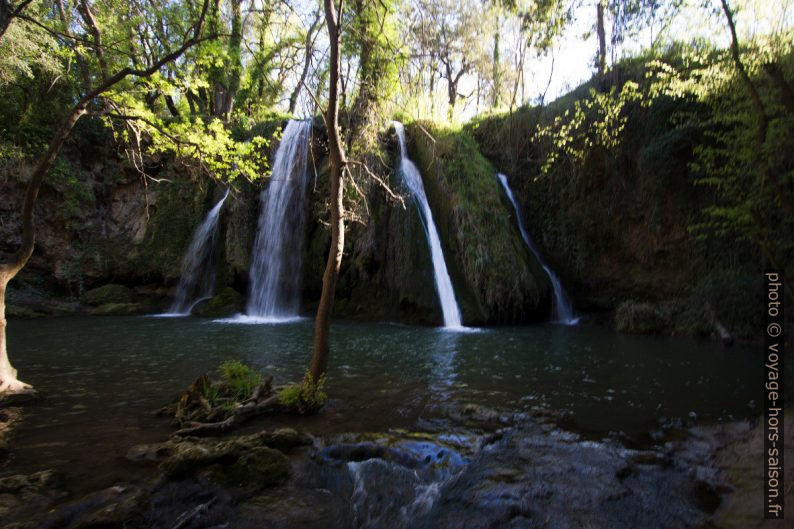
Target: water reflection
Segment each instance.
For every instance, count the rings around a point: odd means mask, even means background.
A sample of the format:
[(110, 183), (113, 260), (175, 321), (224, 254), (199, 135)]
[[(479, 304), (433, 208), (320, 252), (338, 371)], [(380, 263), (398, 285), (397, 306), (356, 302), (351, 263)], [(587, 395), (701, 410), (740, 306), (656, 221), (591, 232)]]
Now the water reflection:
[(432, 334), (428, 349), (430, 353), (429, 380), (428, 388), (432, 398), (437, 399), (450, 400), (458, 376), (455, 367), (459, 344), (464, 336), (460, 333), (440, 330)]

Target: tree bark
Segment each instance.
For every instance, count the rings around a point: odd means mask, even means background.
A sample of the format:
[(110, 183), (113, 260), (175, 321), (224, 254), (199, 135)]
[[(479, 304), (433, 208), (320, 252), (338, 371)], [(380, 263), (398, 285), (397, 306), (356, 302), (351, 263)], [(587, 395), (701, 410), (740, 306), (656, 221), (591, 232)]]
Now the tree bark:
[(740, 50), (732, 12), (726, 0), (721, 0), (722, 8), (727, 20), (731, 36), (731, 54), (736, 68), (751, 97), (757, 120), (757, 133), (759, 146), (765, 143), (768, 125), (768, 120), (763, 102), (742, 61), (740, 55)]
[(494, 88), (493, 99), (493, 107), (498, 107), (500, 103), (501, 77), (500, 58), (500, 31), (501, 17), (497, 14), (496, 23), (496, 27), (493, 38), (493, 73), (492, 71)]
[(316, 383), (326, 372), (330, 347), (329, 333), (330, 329), (330, 318), (334, 301), (335, 290), (342, 259), (344, 244), (343, 198), (342, 175), (346, 162), (338, 126), (340, 61), (340, 26), (343, 0), (340, 0), (338, 15), (333, 0), (324, 0), (325, 16), (330, 42), (330, 62), (328, 106), (325, 117), (328, 133), (330, 172), (329, 170), (330, 190), (331, 242), (323, 278), (323, 287), (315, 322), (314, 348), (309, 370), (313, 382)]
[(224, 95), (222, 107), (220, 110), (221, 115), (227, 122), (230, 118), (234, 105), (235, 98), (239, 89), (242, 70), (241, 52), (242, 32), (242, 0), (231, 0), (232, 11), (231, 32), (229, 40), (229, 54), (231, 58), (227, 82), (227, 88)]
[(606, 41), (605, 34), (604, 11), (604, 0), (597, 0), (597, 10), (596, 31), (597, 33), (599, 46), (597, 60), (597, 71), (599, 76), (603, 76), (606, 69)]

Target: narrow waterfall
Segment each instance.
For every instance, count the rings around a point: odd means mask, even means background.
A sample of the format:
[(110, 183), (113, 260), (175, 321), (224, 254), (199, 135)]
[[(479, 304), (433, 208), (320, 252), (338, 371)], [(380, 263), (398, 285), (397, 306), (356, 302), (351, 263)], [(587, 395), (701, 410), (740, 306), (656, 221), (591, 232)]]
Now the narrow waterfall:
[(541, 265), (549, 278), (553, 288), (554, 296), (552, 315), (554, 321), (568, 325), (575, 325), (580, 320), (574, 314), (571, 304), (558, 276), (554, 273), (545, 261), (535, 246), (527, 231), (517, 202), (508, 183), (506, 175), (498, 172), (497, 177), (503, 188), (513, 207), (515, 212), (520, 233), (525, 243)]
[(270, 182), (261, 195), (261, 209), (249, 273), (250, 281), (250, 293), (246, 311), (247, 316), (268, 321), (277, 321), (297, 317), (300, 306), (300, 286), (304, 232), (306, 217), (306, 188), (308, 180), (307, 162), (312, 126), (311, 120), (290, 120), (283, 132), (282, 139), (275, 155)]
[(208, 213), (195, 232), (181, 265), (181, 274), (174, 299), (169, 310), (169, 314), (176, 315), (188, 315), (197, 303), (212, 296), (215, 285), (215, 272), (212, 258), (216, 244), (218, 219), (221, 208), (229, 193), (228, 187), (223, 197)]
[(444, 258), (440, 240), (427, 199), (420, 172), (408, 156), (405, 134), (403, 124), (394, 121), (394, 126), (399, 139), (401, 156), (401, 160), (399, 170), (415, 201), (420, 213), (431, 254), (434, 271), (435, 283), (441, 305), (445, 328), (461, 328), (461, 315), (455, 296), (453, 287)]

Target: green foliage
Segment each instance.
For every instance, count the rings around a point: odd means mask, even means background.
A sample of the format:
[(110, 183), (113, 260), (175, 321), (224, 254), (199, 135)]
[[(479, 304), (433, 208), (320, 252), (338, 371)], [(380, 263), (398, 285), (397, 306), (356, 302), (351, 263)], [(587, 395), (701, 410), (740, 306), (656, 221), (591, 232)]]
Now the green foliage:
[(301, 414), (311, 413), (322, 407), (325, 403), (327, 395), (324, 391), (326, 379), (324, 374), (315, 382), (308, 370), (302, 382), (285, 386), (280, 392), (278, 396), (280, 404), (288, 409), (293, 410)]
[(222, 379), (231, 391), (233, 397), (237, 400), (242, 400), (250, 397), (255, 388), (261, 384), (261, 375), (248, 366), (237, 360), (230, 360), (221, 364), (219, 369)]
[(55, 218), (61, 222), (67, 222), (73, 219), (82, 219), (89, 215), (94, 208), (96, 199), (91, 185), (79, 179), (76, 173), (63, 159), (58, 157), (50, 172), (48, 185), (62, 194), (61, 206), (55, 211)]
[(649, 73), (652, 93), (694, 102), (707, 111), (690, 112), (677, 117), (678, 128), (696, 126), (704, 139), (695, 146), (695, 156), (690, 168), (696, 184), (708, 190), (713, 199), (703, 208), (703, 217), (691, 226), (691, 232), (699, 238), (716, 237), (729, 237), (760, 246), (767, 258), (778, 265), (789, 262), (794, 248), (794, 219), (790, 210), (794, 197), (791, 187), (794, 182), (794, 165), (786, 154), (794, 148), (794, 116), (783, 106), (783, 99), (765, 69), (771, 65), (780, 69), (784, 78), (791, 79), (794, 69), (794, 33), (790, 32), (757, 38), (741, 49), (741, 59), (759, 96), (766, 116), (765, 122), (761, 119), (746, 82), (740, 75), (730, 51), (705, 48), (684, 50), (679, 65), (655, 60)]
[(639, 85), (633, 81), (626, 81), (618, 91), (614, 86), (604, 93), (591, 88), (587, 98), (574, 100), (573, 109), (567, 109), (560, 115), (555, 116), (550, 124), (538, 124), (534, 137), (535, 141), (552, 144), (541, 166), (542, 173), (548, 174), (554, 164), (560, 161), (564, 154), (574, 163), (581, 163), (592, 149), (599, 147), (606, 151), (613, 150), (619, 146), (628, 119), (626, 109), (629, 104), (639, 101), (642, 97)]
[(0, 39), (0, 87), (4, 90), (11, 84), (26, 80), (32, 80), (38, 75), (51, 79), (62, 71), (62, 65), (60, 59), (60, 49), (53, 38), (39, 27), (24, 20), (18, 20), (9, 26), (6, 32)]

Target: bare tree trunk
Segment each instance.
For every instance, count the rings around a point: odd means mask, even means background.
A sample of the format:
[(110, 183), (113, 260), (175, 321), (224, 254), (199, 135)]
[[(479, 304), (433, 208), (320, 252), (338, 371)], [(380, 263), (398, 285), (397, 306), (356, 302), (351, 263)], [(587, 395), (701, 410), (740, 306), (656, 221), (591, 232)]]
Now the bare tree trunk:
[(224, 120), (229, 120), (233, 109), (235, 98), (239, 89), (242, 70), (241, 49), (243, 27), (242, 6), (242, 0), (231, 0), (232, 19), (231, 24), (231, 32), (229, 40), (229, 54), (231, 58), (228, 75), (227, 84), (220, 113)]
[(340, 0), (339, 15), (332, 0), (324, 0), (326, 24), (328, 28), (330, 44), (330, 65), (328, 106), (325, 117), (328, 133), (330, 169), (329, 173), (330, 187), (331, 244), (323, 277), (323, 287), (315, 322), (314, 348), (309, 371), (315, 384), (326, 372), (330, 347), (329, 333), (330, 329), (330, 318), (334, 301), (335, 289), (341, 264), (344, 245), (343, 197), (342, 174), (346, 161), (338, 126), (340, 59), (340, 32), (339, 27), (344, 0)]
[(606, 43), (604, 17), (604, 0), (597, 0), (597, 13), (596, 30), (598, 38), (599, 47), (597, 59), (597, 71), (599, 76), (603, 76), (606, 69)]
[(500, 103), (501, 80), (500, 53), (500, 30), (501, 18), (497, 13), (496, 27), (493, 38), (493, 82), (494, 86), (493, 103), (493, 107), (498, 107)]
[(11, 365), (8, 358), (5, 331), (6, 326), (5, 313), (5, 292), (6, 286), (26, 264), (33, 252), (35, 244), (35, 236), (34, 209), (43, 179), (54, 163), (61, 146), (78, 120), (85, 114), (88, 101), (84, 98), (75, 107), (64, 123), (60, 126), (52, 140), (46, 155), (34, 169), (27, 187), (22, 210), (22, 242), (20, 247), (9, 263), (0, 264), (0, 293), (2, 293), (0, 321), (0, 393), (20, 391), (31, 387), (16, 378), (17, 372)]
[(289, 99), (289, 114), (294, 114), (296, 107), (298, 97), (308, 75), (311, 65), (312, 57), (314, 49), (314, 43), (316, 36), (315, 32), (321, 19), (321, 14), (319, 11), (306, 34), (304, 63), (299, 80), (295, 88), (292, 92)]
[(758, 131), (757, 129), (759, 146), (765, 142), (768, 125), (768, 120), (763, 102), (742, 61), (740, 55), (740, 50), (732, 12), (726, 0), (721, 0), (722, 7), (727, 20), (731, 36), (731, 51), (733, 60), (736, 68), (739, 73), (742, 80), (749, 92), (756, 114)]

